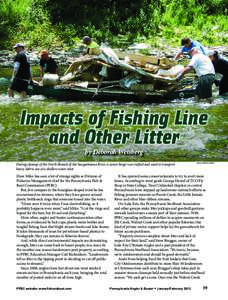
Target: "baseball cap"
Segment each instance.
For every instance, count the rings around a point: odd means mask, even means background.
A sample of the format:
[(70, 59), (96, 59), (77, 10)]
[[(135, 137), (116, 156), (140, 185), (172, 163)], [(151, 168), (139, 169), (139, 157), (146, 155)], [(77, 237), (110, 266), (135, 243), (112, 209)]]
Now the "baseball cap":
[(207, 56), (213, 56), (215, 53), (215, 51), (213, 50), (208, 50), (207, 52)]
[(47, 50), (43, 50), (40, 52), (40, 56), (44, 54), (47, 55), (49, 54)]
[(23, 47), (24, 49), (24, 44), (20, 43), (16, 43), (18, 44), (15, 44), (13, 48), (15, 49), (19, 47)]
[(49, 56), (49, 52), (46, 50), (42, 50), (39, 55), (40, 57), (45, 59), (46, 58), (47, 60)]
[(88, 36), (84, 36), (84, 38), (80, 41), (83, 43), (90, 42), (91, 40), (92, 39)]

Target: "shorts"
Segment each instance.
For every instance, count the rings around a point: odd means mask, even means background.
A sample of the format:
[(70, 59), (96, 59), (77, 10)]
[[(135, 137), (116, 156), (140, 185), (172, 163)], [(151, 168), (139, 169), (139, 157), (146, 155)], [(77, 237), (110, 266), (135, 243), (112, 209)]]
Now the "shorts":
[(213, 74), (208, 74), (200, 76), (198, 85), (197, 86), (195, 91), (195, 95), (198, 95), (200, 99), (201, 98), (208, 98), (212, 97), (212, 87), (215, 77), (215, 75)]
[(10, 89), (11, 89), (20, 93), (20, 92), (25, 91), (27, 91), (28, 87), (28, 80), (24, 80), (16, 77), (13, 80), (12, 85), (11, 83)]

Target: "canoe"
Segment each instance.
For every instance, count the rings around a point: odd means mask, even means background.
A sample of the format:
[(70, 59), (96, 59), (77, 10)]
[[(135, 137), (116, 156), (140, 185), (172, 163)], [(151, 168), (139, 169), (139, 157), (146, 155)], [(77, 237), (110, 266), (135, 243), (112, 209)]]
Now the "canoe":
[(153, 102), (170, 100), (179, 99), (183, 99), (193, 97), (195, 88), (194, 84), (177, 87), (176, 89), (169, 91), (165, 90), (153, 91), (146, 91), (142, 88), (135, 91), (126, 90), (120, 87), (116, 86), (104, 86), (99, 88), (95, 87), (84, 87), (73, 85), (66, 85), (47, 86), (43, 86), (35, 85), (29, 87), (27, 94), (31, 96), (36, 95), (41, 95), (45, 96), (49, 98), (55, 98), (59, 100), (65, 101), (69, 100), (74, 101), (96, 101), (111, 102), (115, 101), (122, 102)]
[(182, 80), (179, 84), (176, 80), (176, 76), (184, 67), (175, 61), (165, 58), (159, 58), (142, 55), (133, 55), (128, 57), (128, 61), (119, 59), (111, 49), (106, 47), (99, 56), (84, 56), (77, 58), (68, 68), (63, 76), (58, 78), (57, 74), (47, 74), (41, 83), (30, 87), (29, 86), (28, 95), (41, 95), (62, 100), (83, 101), (95, 101), (144, 102), (153, 102), (165, 100), (170, 100), (182, 98), (188, 98), (194, 96), (194, 89), (193, 78)]

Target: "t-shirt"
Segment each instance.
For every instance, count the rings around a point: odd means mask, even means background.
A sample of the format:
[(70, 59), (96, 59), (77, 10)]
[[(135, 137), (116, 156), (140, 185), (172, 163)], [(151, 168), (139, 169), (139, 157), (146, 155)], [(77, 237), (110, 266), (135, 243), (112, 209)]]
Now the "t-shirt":
[(56, 74), (56, 69), (58, 68), (57, 64), (53, 58), (51, 57), (49, 57), (48, 60), (42, 59), (40, 59), (40, 67), (41, 65), (44, 69), (44, 73)]
[(16, 74), (16, 76), (17, 78), (29, 80), (30, 78), (30, 65), (28, 57), (25, 52), (26, 51), (20, 51), (15, 57), (14, 62), (18, 62), (20, 63), (19, 68)]
[(89, 45), (86, 46), (89, 48), (99, 48), (99, 46), (96, 42), (92, 41)]
[(193, 41), (189, 44), (191, 45), (188, 47), (183, 46), (181, 51), (183, 52), (187, 52), (194, 47), (196, 47), (200, 53), (204, 54), (205, 56), (206, 54), (206, 53), (203, 46), (197, 41)]
[(189, 64), (187, 65), (194, 68), (198, 77), (203, 76), (201, 75), (211, 74), (215, 74), (214, 66), (213, 65), (209, 57), (200, 53), (198, 53), (193, 56)]
[(99, 55), (101, 52), (101, 50), (99, 46), (96, 42), (92, 41), (90, 45), (87, 45), (87, 54), (92, 55)]

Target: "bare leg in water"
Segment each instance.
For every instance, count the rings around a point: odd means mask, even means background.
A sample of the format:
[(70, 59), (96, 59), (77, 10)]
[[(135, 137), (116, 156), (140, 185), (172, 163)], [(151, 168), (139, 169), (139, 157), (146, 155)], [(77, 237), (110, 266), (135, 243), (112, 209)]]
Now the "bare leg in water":
[[(8, 89), (8, 96), (12, 98), (14, 98), (14, 90), (10, 89)], [(19, 93), (21, 97), (25, 98), (27, 96), (26, 91), (23, 91)]]

